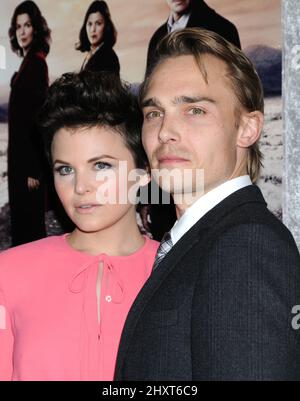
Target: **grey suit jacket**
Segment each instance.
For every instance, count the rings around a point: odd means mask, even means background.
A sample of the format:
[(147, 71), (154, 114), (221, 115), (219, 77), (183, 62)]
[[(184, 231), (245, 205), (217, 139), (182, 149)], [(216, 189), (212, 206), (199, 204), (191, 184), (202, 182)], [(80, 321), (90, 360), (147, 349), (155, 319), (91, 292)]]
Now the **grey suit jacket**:
[(173, 247), (145, 284), (130, 311), (123, 331), (116, 365), (115, 380), (300, 380), (300, 331), (292, 328), (292, 307), (300, 304), (300, 258), (294, 239), (286, 227), (268, 211), (260, 190), (255, 186), (248, 186), (234, 193), (215, 207), (195, 224)]

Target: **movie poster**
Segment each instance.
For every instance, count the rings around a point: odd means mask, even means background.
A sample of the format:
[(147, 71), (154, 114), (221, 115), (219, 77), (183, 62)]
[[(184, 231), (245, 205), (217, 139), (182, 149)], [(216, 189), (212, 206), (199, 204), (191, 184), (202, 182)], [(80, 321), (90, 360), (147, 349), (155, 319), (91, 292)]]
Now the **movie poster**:
[[(261, 149), (264, 154), (264, 167), (258, 184), (266, 197), (270, 209), (280, 218), (281, 212), (282, 154), (281, 56), (281, 0), (206, 0), (207, 5), (236, 25), (238, 30), (242, 48), (255, 64), (264, 86), (266, 108), (264, 129), (260, 142)], [(147, 50), (150, 39), (157, 28), (167, 21), (170, 11), (166, 0), (132, 0), (128, 1), (118, 0), (107, 0), (113, 22), (118, 32), (117, 41), (114, 47), (120, 62), (122, 79), (137, 86), (142, 80), (145, 72)], [(80, 71), (85, 55), (75, 49), (86, 11), (91, 2), (86, 0), (35, 0), (45, 17), (52, 32), (51, 48), (47, 60), (51, 82), (62, 74), (69, 71)], [(15, 8), (21, 2), (14, 0), (1, 0), (0, 27), (0, 250), (10, 247), (9, 228), (9, 210), (7, 185), (7, 148), (8, 138), (7, 111), (10, 92), (10, 79), (19, 68), (22, 60), (11, 50), (8, 35), (11, 18)], [(47, 210), (47, 229), (49, 235), (56, 233), (55, 218), (51, 210)]]

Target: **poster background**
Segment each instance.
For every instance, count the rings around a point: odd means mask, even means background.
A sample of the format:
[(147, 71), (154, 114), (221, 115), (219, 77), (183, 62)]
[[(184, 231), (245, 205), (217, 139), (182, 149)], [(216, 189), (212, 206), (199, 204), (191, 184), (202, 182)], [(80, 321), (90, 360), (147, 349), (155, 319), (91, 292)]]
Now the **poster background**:
[[(239, 32), (242, 48), (247, 54), (251, 56), (262, 73), (261, 77), (266, 78), (269, 89), (281, 86), (281, 0), (206, 0), (207, 4), (235, 24)], [(112, 19), (118, 32), (118, 38), (115, 48), (121, 64), (121, 78), (132, 83), (141, 81), (144, 74), (148, 43), (153, 33), (168, 18), (169, 10), (165, 0), (107, 0), (111, 13)], [(79, 70), (84, 58), (84, 54), (75, 50), (75, 45), (87, 9), (92, 0), (34, 0), (47, 20), (48, 24), (52, 31), (52, 43), (50, 53), (47, 59), (51, 81), (65, 72)], [(1, 0), (0, 25), (0, 45), (4, 46), (6, 58), (5, 69), (0, 69), (0, 249), (6, 248), (9, 244), (8, 232), (7, 178), (6, 174), (7, 132), (7, 126), (4, 115), (9, 95), (9, 85), (10, 79), (14, 72), (18, 70), (21, 60), (11, 51), (7, 33), (15, 7), (21, 2), (16, 0)], [(261, 140), (261, 148), (265, 156), (264, 168), (259, 183), (271, 209), (277, 216), (281, 216), (282, 139), (282, 120), (280, 88), (266, 98), (266, 107), (265, 128)]]
[[(107, 0), (111, 13), (112, 19), (118, 31), (118, 39), (115, 48), (120, 60), (122, 77), (130, 82), (140, 81), (143, 76), (145, 67), (147, 48), (150, 39), (156, 28), (166, 21), (169, 10), (165, 0)], [(36, 0), (52, 31), (52, 44), (50, 53), (47, 59), (51, 78), (59, 76), (64, 72), (76, 70), (81, 66), (84, 56), (81, 52), (75, 51), (74, 45), (78, 38), (79, 31), (86, 11), (91, 1), (87, 0)], [(207, 4), (236, 25), (240, 35), (243, 50), (252, 45), (262, 44), (274, 47), (281, 47), (281, 32), (280, 25), (281, 11), (280, 0), (206, 0)], [(7, 50), (7, 67), (5, 71), (0, 70), (0, 103), (7, 99), (8, 91), (8, 83), (12, 74), (19, 67), (20, 59), (11, 52), (7, 33), (14, 8), (21, 2), (16, 0), (1, 0), (0, 29), (0, 42)]]

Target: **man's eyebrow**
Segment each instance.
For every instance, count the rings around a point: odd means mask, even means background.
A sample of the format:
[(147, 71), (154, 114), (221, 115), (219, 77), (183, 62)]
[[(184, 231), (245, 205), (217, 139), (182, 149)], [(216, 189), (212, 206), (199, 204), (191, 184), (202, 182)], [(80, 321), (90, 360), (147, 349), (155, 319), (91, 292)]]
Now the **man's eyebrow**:
[(217, 102), (213, 99), (205, 96), (187, 96), (183, 95), (183, 96), (176, 97), (172, 102), (174, 104), (191, 103), (203, 102), (203, 101), (215, 104)]
[[(182, 95), (184, 96), (175, 97), (172, 101), (173, 105), (188, 103), (192, 103), (203, 102), (203, 101), (215, 104), (216, 102), (215, 100), (209, 97), (203, 96), (190, 96)], [(142, 108), (149, 107), (162, 107), (161, 103), (157, 98), (153, 97), (152, 98), (144, 99), (146, 100), (142, 101), (141, 106)]]
[(156, 107), (162, 107), (162, 105), (158, 99), (154, 97), (146, 99), (141, 102), (141, 106), (142, 108), (147, 107), (151, 107), (149, 106)]

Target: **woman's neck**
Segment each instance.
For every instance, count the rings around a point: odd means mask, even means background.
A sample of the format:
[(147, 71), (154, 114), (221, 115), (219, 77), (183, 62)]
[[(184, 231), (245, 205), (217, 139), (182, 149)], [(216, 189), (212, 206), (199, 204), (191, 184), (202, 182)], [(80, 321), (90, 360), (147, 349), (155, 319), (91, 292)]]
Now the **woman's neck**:
[(23, 50), (23, 57), (25, 58), (27, 54), (28, 54), (31, 49), (31, 45), (26, 48), (21, 49)]

